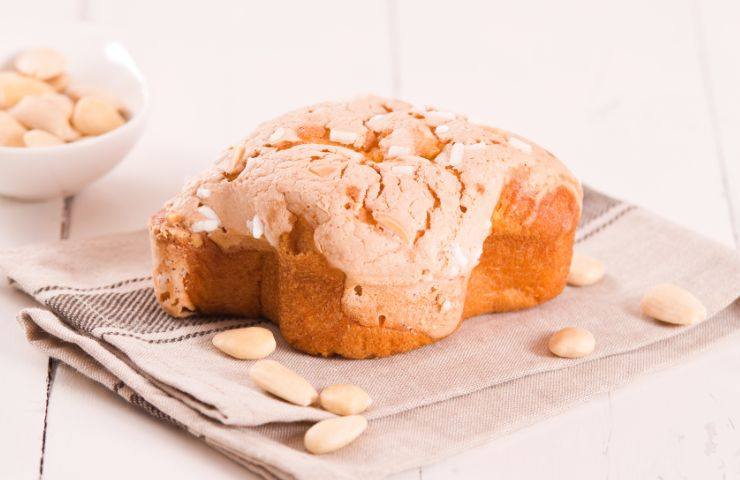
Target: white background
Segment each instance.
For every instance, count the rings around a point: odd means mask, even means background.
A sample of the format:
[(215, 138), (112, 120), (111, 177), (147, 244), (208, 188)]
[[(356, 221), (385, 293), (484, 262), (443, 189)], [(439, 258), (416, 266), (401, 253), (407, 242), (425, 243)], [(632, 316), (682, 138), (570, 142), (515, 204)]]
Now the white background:
[[(77, 196), (65, 214), (62, 200), (31, 204), (0, 199), (0, 248), (59, 238), (61, 219), (68, 214), (72, 239), (143, 227), (148, 215), (179, 189), (185, 177), (207, 166), (216, 153), (245, 134), (259, 122), (302, 104), (372, 92), (437, 105), (528, 136), (560, 156), (585, 183), (643, 206), (725, 244), (736, 247), (740, 230), (740, 3), (735, 0), (696, 2), (686, 0), (597, 2), (588, 0), (534, 1), (278, 1), (212, 0), (206, 1), (0, 0), (1, 16), (33, 16), (60, 21), (84, 19), (116, 27), (148, 78), (153, 100), (149, 128), (139, 145), (116, 170)], [(740, 334), (688, 362), (643, 379), (558, 416), (435, 465), (405, 473), (398, 478), (506, 478), (621, 479), (740, 478)], [(47, 398), (48, 410), (43, 462), (43, 479), (251, 478), (246, 472), (196, 440), (154, 420), (64, 366), (58, 369), (47, 397), (47, 358), (26, 344), (14, 319), (18, 309), (32, 302), (5, 286), (0, 291), (0, 479), (39, 478)]]

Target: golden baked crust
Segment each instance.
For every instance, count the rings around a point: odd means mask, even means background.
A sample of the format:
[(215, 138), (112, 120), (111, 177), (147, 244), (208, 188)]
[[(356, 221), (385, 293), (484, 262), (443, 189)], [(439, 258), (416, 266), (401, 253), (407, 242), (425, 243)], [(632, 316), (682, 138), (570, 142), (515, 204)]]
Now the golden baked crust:
[[(317, 241), (318, 223), (308, 210), (291, 209), (290, 226), (268, 243), (259, 232), (240, 231), (229, 220), (235, 213), (221, 204), (211, 203), (219, 216), (202, 220), (187, 218), (194, 191), (206, 184), (210, 188), (237, 188), (239, 192), (250, 192), (248, 184), (238, 184), (246, 175), (242, 164), (240, 173), (208, 174), (150, 220), (155, 269), (154, 284), (158, 300), (171, 315), (186, 316), (194, 313), (263, 316), (277, 323), (285, 339), (296, 348), (311, 354), (362, 358), (386, 356), (428, 344), (452, 333), (465, 318), (488, 312), (506, 311), (534, 306), (559, 294), (565, 285), (580, 208), (580, 187), (570, 176), (551, 166), (556, 159), (537, 146), (534, 156), (510, 167), (489, 212), (491, 228), (480, 248), (479, 257), (466, 271), (449, 270), (449, 260), (439, 263), (446, 271), (428, 269), (410, 280), (399, 270), (388, 271), (388, 281), (378, 280), (378, 264), (367, 264), (376, 269), (373, 275), (346, 274), (338, 265), (353, 267), (351, 261), (326, 257), (332, 246)], [(405, 244), (404, 251), (419, 252), (419, 237), (462, 225), (441, 222), (465, 222), (443, 218), (411, 238), (405, 230), (409, 227), (388, 221), (364, 202), (349, 215), (350, 220)], [(482, 177), (474, 186), (478, 198), (464, 205), (462, 193), (432, 193), (436, 201), (435, 210), (452, 201), (461, 218), (485, 198), (487, 188), (496, 189), (499, 178)], [(304, 154), (302, 145), (332, 144), (330, 132), (325, 128), (297, 128), (292, 152), (298, 160)], [(391, 163), (387, 149), (380, 152), (377, 138), (352, 147), (364, 155), (360, 162)], [(422, 133), (415, 153), (433, 157), (449, 150), (450, 144)], [(506, 134), (494, 130), (489, 140), (495, 160), (507, 161), (508, 146), (498, 144), (498, 134), (506, 141)], [(556, 180), (539, 189), (533, 189), (534, 164)], [(260, 229), (278, 228), (277, 214), (268, 209), (263, 221), (254, 216)], [(446, 253), (454, 246), (462, 267), (469, 262), (455, 242), (434, 250)], [(466, 176), (465, 166), (455, 168), (458, 181)], [(215, 228), (194, 227), (196, 221), (213, 223)], [(341, 192), (351, 199), (356, 192)], [(442, 172), (453, 171), (448, 164)], [(206, 205), (202, 199), (194, 205)], [(268, 201), (263, 207), (275, 207)]]

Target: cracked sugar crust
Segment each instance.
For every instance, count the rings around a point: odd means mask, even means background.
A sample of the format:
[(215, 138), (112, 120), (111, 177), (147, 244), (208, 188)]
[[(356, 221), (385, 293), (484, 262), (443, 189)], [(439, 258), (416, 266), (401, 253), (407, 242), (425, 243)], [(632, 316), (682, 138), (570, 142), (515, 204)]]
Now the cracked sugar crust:
[(208, 235), (221, 246), (240, 243), (225, 241), (224, 237), (258, 239), (256, 248), (276, 247), (282, 234), (289, 233), (300, 216), (313, 228), (315, 246), (331, 264), (353, 280), (371, 284), (406, 284), (468, 275), (477, 264), (485, 238), (490, 234), (492, 216), (503, 188), (514, 175), (523, 180), (523, 191), (536, 200), (562, 186), (571, 190), (579, 203), (582, 195), (579, 183), (553, 155), (527, 140), (504, 131), (470, 122), (464, 116), (428, 108), (421, 109), (400, 101), (370, 96), (347, 102), (326, 102), (297, 110), (260, 125), (248, 138), (222, 153), (215, 166), (191, 181), (164, 209), (178, 220), (160, 228), (167, 229), (183, 228)]

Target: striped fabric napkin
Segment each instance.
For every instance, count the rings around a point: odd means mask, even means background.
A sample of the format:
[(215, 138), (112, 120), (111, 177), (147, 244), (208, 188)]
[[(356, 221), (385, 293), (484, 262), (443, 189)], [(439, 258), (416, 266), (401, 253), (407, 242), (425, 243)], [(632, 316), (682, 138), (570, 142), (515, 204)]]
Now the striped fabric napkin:
[[(280, 337), (275, 326), (262, 319), (223, 317), (173, 319), (160, 310), (150, 284), (150, 256), (147, 235), (143, 231), (81, 241), (67, 241), (0, 252), (0, 267), (15, 286), (33, 296), (44, 308), (25, 309), (17, 317), (29, 342), (161, 420), (173, 423), (266, 479), (328, 479), (377, 478), (436, 461), (504, 433), (555, 414), (650, 371), (676, 363), (740, 328), (740, 260), (734, 251), (671, 224), (643, 210), (587, 189), (576, 249), (603, 260), (608, 275), (594, 287), (568, 288), (557, 298), (529, 311), (485, 315), (467, 320), (456, 334), (435, 344), (408, 353), (377, 360), (318, 359), (292, 350)], [(214, 349), (209, 340), (218, 331), (258, 324), (274, 330), (279, 345), (272, 357), (303, 375), (318, 389), (334, 383), (353, 383), (364, 387), (374, 400), (367, 413), (369, 429), (349, 447), (333, 453), (315, 457), (304, 450), (301, 438), (311, 423), (333, 415), (317, 408), (294, 406), (264, 393), (250, 382), (247, 372), (253, 362), (230, 359)], [(639, 300), (648, 287), (665, 282), (677, 283), (695, 294), (706, 305), (709, 319), (695, 326), (681, 327), (660, 323), (640, 315)], [(552, 357), (545, 346), (549, 335), (568, 324), (588, 328), (598, 339), (595, 354), (571, 361)]]

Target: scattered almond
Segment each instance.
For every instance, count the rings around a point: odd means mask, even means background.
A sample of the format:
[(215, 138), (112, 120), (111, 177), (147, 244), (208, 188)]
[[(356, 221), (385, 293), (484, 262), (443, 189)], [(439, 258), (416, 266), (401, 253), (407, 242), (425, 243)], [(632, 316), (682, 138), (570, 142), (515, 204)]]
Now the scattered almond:
[(551, 336), (548, 342), (548, 348), (554, 355), (564, 358), (580, 358), (593, 353), (595, 346), (595, 339), (592, 333), (585, 329), (578, 327), (566, 327)]
[(367, 427), (367, 421), (363, 416), (357, 415), (352, 415), (341, 417), (328, 419), (317, 423), (310, 428), (306, 433), (304, 437), (304, 444), (307, 451), (314, 454), (323, 454), (332, 452), (340, 449), (348, 445), (363, 433)]
[(664, 283), (666, 284), (660, 284), (650, 289), (643, 297), (641, 303), (641, 309), (644, 314), (655, 319), (672, 324), (683, 325), (689, 325), (701, 322), (706, 318), (707, 312), (705, 307), (693, 294), (682, 288), (672, 284)]
[(318, 398), (318, 394), (311, 384), (302, 377), (292, 370), (273, 360), (259, 360), (249, 369), (249, 375), (253, 382), (262, 389), (282, 399), (294, 404), (302, 406), (308, 406), (314, 403)]
[(592, 257), (576, 253), (573, 253), (569, 273), (567, 279), (567, 284), (574, 286), (586, 286), (594, 284), (603, 278), (605, 271), (603, 263)]
[(371, 400), (368, 394), (361, 388), (355, 385), (349, 384), (336, 384), (325, 388), (321, 392), (319, 398), (321, 407), (326, 410), (332, 413), (345, 416), (358, 414), (363, 412), (371, 405)]
[(212, 338), (212, 343), (216, 348), (230, 356), (238, 359), (251, 360), (263, 359), (273, 353), (276, 347), (276, 342), (273, 333), (268, 329), (261, 327), (248, 327), (229, 330), (217, 334)]

